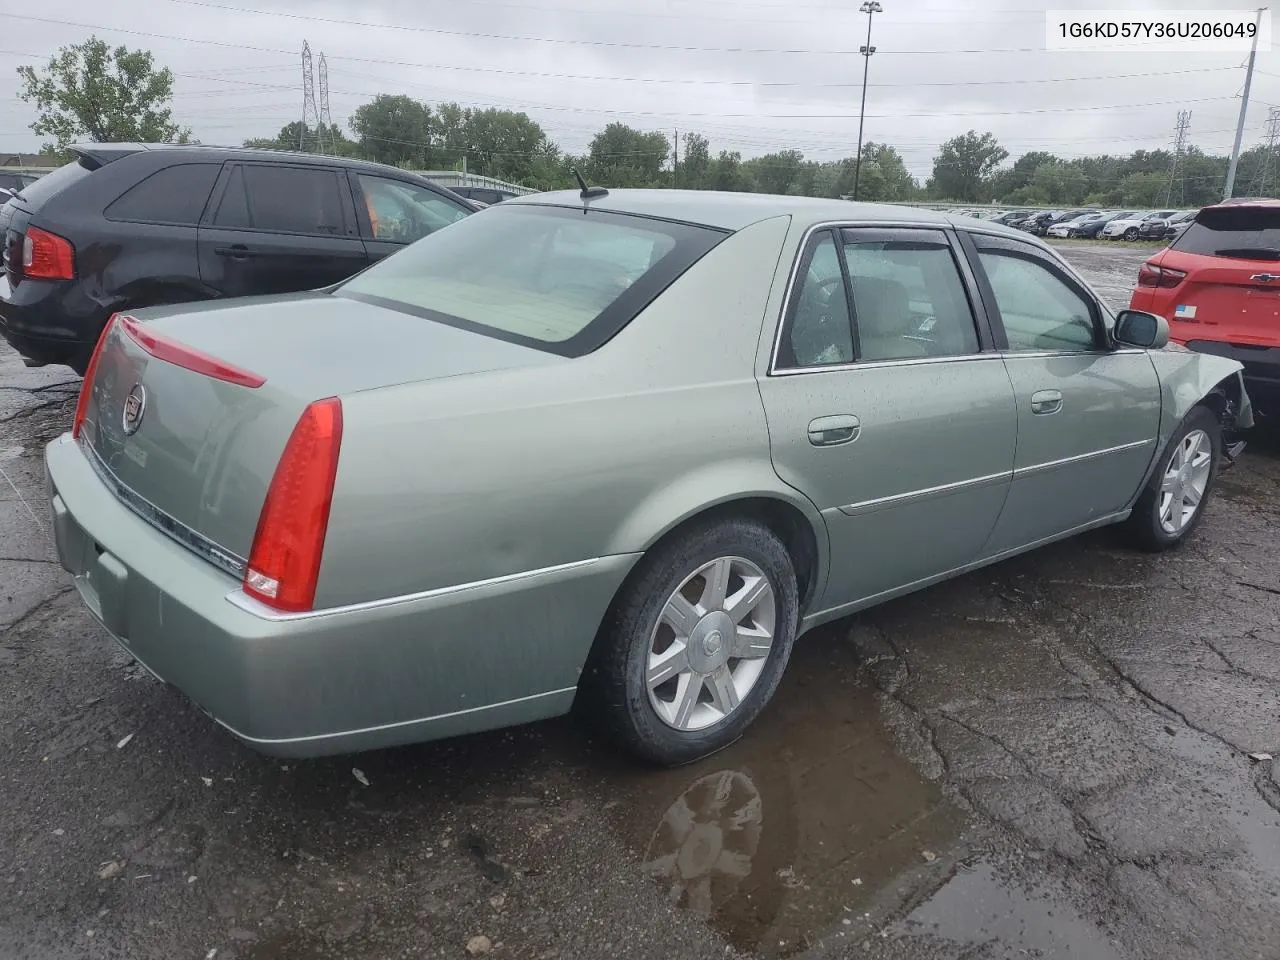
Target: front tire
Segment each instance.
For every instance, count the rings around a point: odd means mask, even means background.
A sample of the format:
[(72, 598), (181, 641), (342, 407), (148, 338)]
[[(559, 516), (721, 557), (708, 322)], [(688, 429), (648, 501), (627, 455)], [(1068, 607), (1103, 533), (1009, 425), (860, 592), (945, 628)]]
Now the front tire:
[(1132, 241), (1136, 240), (1139, 234), (1138, 229), (1132, 227), (1125, 230), (1123, 236), (1125, 240)]
[(738, 739), (774, 695), (789, 657), (797, 630), (799, 600), (795, 570), (785, 544), (766, 526), (743, 517), (700, 524), (665, 542), (644, 558), (609, 610), (583, 679), (582, 694), (597, 724), (634, 755), (666, 766), (688, 762), (718, 751)]
[(1211, 411), (1198, 405), (1186, 417), (1162, 453), (1156, 470), (1139, 498), (1127, 523), (1130, 538), (1138, 548), (1153, 552), (1166, 550), (1181, 544), (1199, 524), (1218, 472), (1222, 448), (1221, 427)]

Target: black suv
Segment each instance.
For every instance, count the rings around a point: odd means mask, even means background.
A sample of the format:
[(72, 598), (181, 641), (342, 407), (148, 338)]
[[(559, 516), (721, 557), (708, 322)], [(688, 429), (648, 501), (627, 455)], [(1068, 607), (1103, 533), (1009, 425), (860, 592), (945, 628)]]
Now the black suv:
[(71, 148), (77, 159), (33, 182), (0, 209), (4, 270), (0, 283), (0, 331), (29, 365), (64, 363), (82, 373), (107, 318), (115, 311), (196, 300), (302, 291), (337, 283), (420, 237), (477, 211), (476, 205), (416, 174), (372, 163), (274, 151), (154, 144), (95, 144)]

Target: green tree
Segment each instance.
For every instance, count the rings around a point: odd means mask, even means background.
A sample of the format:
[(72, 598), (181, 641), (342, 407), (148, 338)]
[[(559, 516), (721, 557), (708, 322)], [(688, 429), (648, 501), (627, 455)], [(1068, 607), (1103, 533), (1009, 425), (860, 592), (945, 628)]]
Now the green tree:
[(351, 128), (357, 137), (361, 155), (367, 159), (392, 165), (409, 166), (427, 166), (431, 155), (432, 137), (432, 115), (429, 107), (405, 95), (380, 94), (372, 101), (357, 108), (349, 121)]
[(111, 50), (106, 42), (94, 37), (80, 44), (62, 47), (39, 72), (31, 66), (18, 67), (21, 100), (35, 105), (40, 115), (29, 127), (34, 133), (54, 138), (43, 146), (51, 152), (62, 151), (77, 139), (87, 137), (97, 142), (188, 142), (191, 132), (175, 123), (169, 105), (172, 98), (173, 74), (168, 68), (156, 68), (151, 52), (143, 50), (130, 51), (124, 45)]
[(783, 195), (788, 194), (800, 175), (804, 161), (803, 154), (797, 150), (787, 150), (750, 159), (743, 164), (744, 171), (753, 181), (758, 192)]
[(1129, 174), (1121, 180), (1118, 191), (1118, 199), (1122, 204), (1138, 207), (1154, 207), (1164, 202), (1168, 186), (1168, 173), (1141, 172)]
[(680, 159), (679, 174), (676, 186), (688, 189), (706, 189), (711, 163), (709, 141), (699, 133), (690, 132), (683, 135), (683, 151)]
[(718, 156), (710, 165), (707, 177), (707, 182), (709, 189), (720, 191), (739, 192), (751, 190), (751, 183), (743, 168), (741, 154), (737, 151), (721, 151)]
[(978, 134), (972, 130), (942, 143), (934, 162), (931, 192), (939, 198), (970, 202), (981, 200), (988, 191), (988, 178), (1008, 154), (991, 133)]
[(665, 134), (658, 132), (643, 132), (618, 122), (612, 122), (592, 138), (586, 163), (592, 180), (600, 185), (622, 187), (649, 187), (663, 185), (663, 168), (670, 153), (671, 145)]
[(273, 138), (252, 138), (245, 141), (244, 145), (251, 148), (285, 150), (312, 152), (322, 152), (331, 156), (354, 157), (359, 155), (359, 146), (344, 135), (341, 128), (336, 124), (332, 124), (322, 130), (309, 128), (304, 131), (300, 121), (292, 121), (281, 128), (280, 132)]
[[(492, 108), (465, 112), (463, 127), (469, 171), (508, 180), (522, 180), (530, 175), (536, 158), (552, 149), (558, 152), (541, 127), (524, 113)], [(437, 143), (441, 133), (437, 129)]]
[[(858, 173), (858, 199), (865, 201), (905, 201), (913, 198), (918, 191), (918, 185), (907, 169), (903, 159), (896, 149), (885, 143), (867, 142), (863, 147), (861, 169)], [(843, 162), (846, 168), (847, 184), (842, 176), (840, 195), (851, 195), (855, 162), (850, 159)]]

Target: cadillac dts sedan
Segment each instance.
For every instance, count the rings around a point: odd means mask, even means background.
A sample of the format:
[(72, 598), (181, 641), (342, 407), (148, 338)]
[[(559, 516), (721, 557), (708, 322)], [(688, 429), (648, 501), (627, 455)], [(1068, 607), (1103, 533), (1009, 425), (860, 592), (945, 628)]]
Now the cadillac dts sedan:
[(114, 317), (93, 354), (71, 428), (46, 449), (57, 552), (89, 610), (124, 648), (239, 739), (271, 755), (298, 756), (352, 752), (534, 721), (575, 709), (633, 753), (659, 763), (681, 763), (726, 745), (760, 715), (776, 689), (797, 636), (824, 622), (1085, 530), (1122, 523), (1137, 546), (1156, 551), (1181, 543), (1200, 522), (1219, 467), (1234, 459), (1253, 417), (1237, 362), (1169, 347), (1166, 320), (1138, 311), (1113, 312), (1056, 253), (1029, 236), (994, 223), (904, 208), (756, 195), (588, 189), (510, 200), (437, 232), (339, 285), (301, 295), (157, 308)]

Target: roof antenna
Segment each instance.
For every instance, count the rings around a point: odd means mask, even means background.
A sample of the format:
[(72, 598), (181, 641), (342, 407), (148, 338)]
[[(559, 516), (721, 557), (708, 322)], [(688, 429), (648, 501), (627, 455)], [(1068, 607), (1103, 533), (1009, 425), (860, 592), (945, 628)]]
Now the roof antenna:
[(577, 181), (580, 187), (580, 197), (585, 200), (607, 196), (609, 191), (603, 187), (589, 187), (580, 173), (576, 168), (572, 168), (571, 172)]

